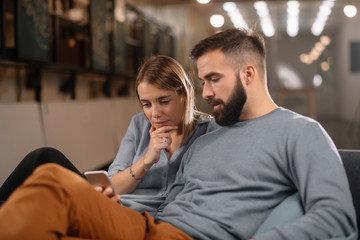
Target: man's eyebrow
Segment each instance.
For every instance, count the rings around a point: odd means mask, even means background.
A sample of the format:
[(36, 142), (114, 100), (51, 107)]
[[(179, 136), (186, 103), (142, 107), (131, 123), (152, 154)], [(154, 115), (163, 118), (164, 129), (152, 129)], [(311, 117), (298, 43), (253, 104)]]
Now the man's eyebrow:
[(218, 77), (223, 76), (223, 74), (216, 72), (211, 72), (207, 74), (202, 78), (204, 79), (199, 78), (199, 80), (201, 80), (205, 79), (206, 80), (210, 79), (215, 76)]

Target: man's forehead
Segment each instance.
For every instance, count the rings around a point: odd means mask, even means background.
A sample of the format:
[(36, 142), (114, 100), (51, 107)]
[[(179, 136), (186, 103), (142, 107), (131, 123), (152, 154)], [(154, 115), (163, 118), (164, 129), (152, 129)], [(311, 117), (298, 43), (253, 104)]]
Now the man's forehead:
[(213, 50), (206, 52), (198, 58), (197, 63), (202, 62), (210, 61), (211, 60), (215, 59), (219, 60), (225, 58), (225, 56), (223, 52), (221, 50), (217, 49), (218, 50)]
[(206, 75), (215, 73), (219, 73), (223, 71), (225, 67), (229, 67), (229, 65), (227, 64), (225, 56), (221, 51), (216, 50), (207, 53), (199, 57), (196, 63), (197, 63), (197, 67), (198, 73), (199, 78), (204, 78)]

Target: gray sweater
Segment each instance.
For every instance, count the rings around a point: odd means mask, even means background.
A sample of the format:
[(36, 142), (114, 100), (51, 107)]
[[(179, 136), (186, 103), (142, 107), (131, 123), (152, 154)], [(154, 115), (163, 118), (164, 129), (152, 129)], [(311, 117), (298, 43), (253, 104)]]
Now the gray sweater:
[(356, 232), (356, 218), (346, 175), (336, 148), (332, 141), (321, 126), (313, 120), (280, 107), (270, 113), (255, 119), (237, 123), (231, 126), (225, 127), (198, 138), (185, 155), (180, 167), (174, 184), (164, 204), (160, 208), (156, 218), (167, 222), (182, 230), (195, 239), (250, 239), (273, 209), (288, 196), (297, 191), (299, 191), (306, 214), (295, 221), (256, 237), (256, 239), (278, 240), (285, 239), (322, 239), (349, 235)]

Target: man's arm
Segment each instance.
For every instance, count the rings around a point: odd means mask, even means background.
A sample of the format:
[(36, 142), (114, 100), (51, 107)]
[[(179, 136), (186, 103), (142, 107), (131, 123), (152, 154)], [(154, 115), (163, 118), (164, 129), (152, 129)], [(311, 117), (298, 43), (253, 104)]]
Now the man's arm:
[(305, 210), (305, 215), (295, 221), (274, 229), (266, 233), (255, 236), (255, 240), (268, 239), (326, 239), (356, 235), (356, 218), (351, 196), (346, 175), (336, 148), (330, 138), (322, 128), (316, 123), (310, 123), (298, 132), (298, 137), (287, 146), (289, 170), (289, 176), (298, 190)]

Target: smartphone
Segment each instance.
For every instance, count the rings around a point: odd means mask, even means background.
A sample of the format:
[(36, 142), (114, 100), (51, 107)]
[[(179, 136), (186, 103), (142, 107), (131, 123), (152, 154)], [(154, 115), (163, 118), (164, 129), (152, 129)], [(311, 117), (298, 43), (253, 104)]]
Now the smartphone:
[(110, 180), (106, 171), (102, 170), (98, 170), (96, 171), (87, 171), (84, 173), (89, 182), (94, 186), (100, 186), (104, 188), (111, 187), (115, 194), (117, 194), (117, 193), (113, 185)]

